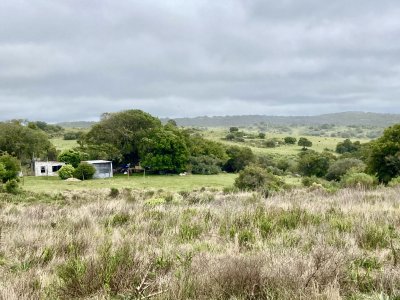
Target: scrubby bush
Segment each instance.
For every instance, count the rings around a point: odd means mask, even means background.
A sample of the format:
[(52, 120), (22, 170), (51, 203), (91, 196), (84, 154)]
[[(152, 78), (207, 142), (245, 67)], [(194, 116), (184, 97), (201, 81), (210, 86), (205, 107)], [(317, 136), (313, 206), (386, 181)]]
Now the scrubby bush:
[(285, 137), (284, 140), (285, 144), (292, 144), (292, 145), (296, 144), (297, 140), (295, 137), (293, 137), (287, 136), (289, 137)]
[(74, 173), (74, 177), (79, 179), (84, 180), (93, 178), (94, 173), (95, 175), (96, 170), (94, 166), (90, 164), (85, 162), (81, 162), (75, 170)]
[(264, 139), (266, 136), (266, 134), (262, 132), (261, 131), (258, 135), (258, 136), (260, 139)]
[(353, 143), (350, 139), (347, 139), (342, 142), (339, 142), (336, 147), (336, 152), (341, 154), (345, 153), (349, 153), (358, 151), (360, 149), (361, 145), (359, 141), (357, 141)]
[(118, 197), (119, 193), (119, 192), (118, 188), (112, 187), (111, 187), (109, 195), (111, 198), (114, 198)]
[(4, 184), (5, 183), (10, 180), (19, 178), (18, 177), (18, 175), (21, 169), (20, 168), (20, 163), (17, 158), (10, 155), (6, 153), (0, 156), (0, 163), (2, 167), (0, 167), (0, 182), (1, 180)]
[(58, 172), (58, 176), (63, 180), (65, 180), (69, 178), (72, 178), (74, 174), (75, 170), (75, 168), (71, 165), (65, 165), (61, 167), (61, 168)]
[(8, 193), (13, 194), (17, 194), (21, 191), (20, 190), (18, 183), (16, 179), (12, 179), (8, 181), (7, 181), (5, 185), (4, 186), (5, 191)]
[(356, 188), (354, 187), (370, 188), (374, 187), (377, 183), (377, 178), (371, 175), (364, 173), (347, 173), (347, 174), (343, 176), (341, 182), (342, 186)]
[(202, 155), (204, 156), (194, 157), (190, 157), (189, 161), (191, 169), (192, 174), (201, 174), (206, 175), (217, 174), (221, 172), (221, 169), (222, 161), (218, 159), (208, 156)]
[(244, 169), (246, 166), (254, 162), (255, 162), (256, 158), (251, 149), (247, 147), (241, 147), (233, 146), (227, 149), (227, 154), (229, 158), (225, 164), (224, 166), (224, 170), (228, 172), (237, 172)]
[(361, 160), (353, 158), (344, 158), (346, 159), (341, 159), (334, 162), (330, 166), (327, 172), (326, 177), (328, 180), (333, 180), (338, 181), (344, 175), (350, 171), (354, 173), (358, 173), (366, 171), (365, 170), (366, 166)]
[(304, 152), (300, 153), (300, 157), (298, 163), (298, 170), (302, 175), (306, 176), (310, 176), (314, 175), (318, 177), (322, 177), (326, 175), (327, 172), (330, 165), (330, 161), (332, 160), (331, 154), (325, 153), (318, 153), (314, 151), (309, 150)]
[(391, 180), (388, 184), (389, 187), (393, 187), (400, 186), (400, 176), (398, 177), (396, 177)]
[(271, 191), (275, 191), (279, 190), (283, 183), (278, 177), (268, 172), (264, 169), (260, 167), (252, 165), (247, 167), (239, 173), (239, 177), (235, 181), (234, 186), (242, 190), (250, 190)]

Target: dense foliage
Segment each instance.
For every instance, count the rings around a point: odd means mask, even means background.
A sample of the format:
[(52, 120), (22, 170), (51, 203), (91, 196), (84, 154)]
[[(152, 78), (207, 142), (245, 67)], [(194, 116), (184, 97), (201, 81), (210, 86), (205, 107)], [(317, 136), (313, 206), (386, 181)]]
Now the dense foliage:
[(336, 152), (340, 154), (347, 153), (355, 152), (359, 150), (361, 146), (361, 144), (359, 141), (353, 142), (352, 143), (350, 139), (347, 139), (342, 142), (338, 143), (336, 147)]
[(75, 168), (71, 165), (63, 165), (59, 171), (58, 170), (58, 175), (61, 179), (65, 180), (74, 176)]
[(184, 137), (180, 133), (179, 131), (174, 131), (163, 129), (157, 129), (149, 133), (147, 137), (143, 138), (139, 147), (139, 152), (142, 166), (148, 168), (152, 171), (159, 172), (168, 172), (175, 173), (184, 171), (189, 157), (189, 152), (186, 145)]
[(400, 123), (391, 127), (387, 128), (384, 132), (383, 136), (376, 140), (375, 142), (371, 143), (370, 154), (368, 161), (368, 168), (369, 172), (376, 175), (380, 181), (384, 183), (388, 183), (391, 179), (400, 175)]
[(5, 183), (10, 180), (17, 179), (20, 171), (21, 171), (20, 164), (20, 163), (17, 158), (10, 155), (6, 153), (0, 155), (0, 181), (4, 183)]
[(237, 172), (242, 170), (248, 165), (255, 162), (256, 161), (256, 157), (253, 153), (251, 149), (246, 147), (241, 147), (233, 146), (229, 148), (226, 151), (229, 158), (224, 166), (224, 170), (228, 172)]
[(318, 177), (322, 177), (326, 175), (330, 165), (330, 163), (334, 158), (331, 154), (325, 153), (320, 153), (309, 150), (300, 153), (298, 163), (298, 170), (302, 176), (310, 176), (314, 175)]
[(306, 138), (304, 137), (300, 137), (298, 143), (298, 145), (303, 147), (303, 151), (304, 150), (308, 147), (312, 147), (312, 142)]
[(71, 150), (65, 150), (59, 154), (58, 159), (58, 161), (63, 162), (72, 165), (75, 169), (83, 159), (81, 158), (87, 158), (84, 154), (74, 150), (69, 149)]
[(22, 161), (27, 161), (33, 158), (32, 157), (52, 160), (56, 158), (56, 150), (49, 140), (47, 135), (42, 130), (23, 125), (17, 121), (7, 122), (0, 123), (0, 151), (3, 151), (15, 156)]
[(82, 180), (92, 179), (94, 174), (95, 174), (96, 170), (94, 166), (86, 162), (81, 162), (77, 167), (74, 172), (74, 174), (73, 174), (75, 178)]
[(236, 178), (234, 186), (241, 190), (251, 190), (272, 191), (277, 191), (283, 183), (278, 177), (268, 172), (264, 169), (258, 166), (252, 165), (253, 166), (248, 166), (243, 169), (245, 170), (240, 171), (238, 178)]
[(350, 171), (357, 172), (364, 172), (366, 167), (366, 166), (363, 161), (353, 158), (343, 158), (345, 159), (340, 159), (332, 163), (329, 168), (327, 172), (326, 177), (328, 180), (332, 180), (339, 181), (343, 175)]

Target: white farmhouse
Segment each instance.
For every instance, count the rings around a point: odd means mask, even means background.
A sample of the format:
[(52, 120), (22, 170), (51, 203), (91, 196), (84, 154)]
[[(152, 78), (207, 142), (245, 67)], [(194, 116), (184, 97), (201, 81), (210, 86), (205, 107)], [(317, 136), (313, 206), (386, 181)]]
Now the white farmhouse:
[(66, 164), (62, 162), (52, 161), (34, 161), (32, 170), (33, 170), (35, 176), (55, 176), (59, 175), (57, 173), (60, 168)]

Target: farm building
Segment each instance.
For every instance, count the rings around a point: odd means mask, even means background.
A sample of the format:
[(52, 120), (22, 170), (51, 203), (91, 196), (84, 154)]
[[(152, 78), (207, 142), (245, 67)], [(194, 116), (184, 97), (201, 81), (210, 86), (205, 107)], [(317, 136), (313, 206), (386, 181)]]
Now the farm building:
[(96, 170), (96, 172), (93, 177), (94, 178), (109, 178), (113, 177), (113, 168), (112, 163), (111, 161), (99, 160), (91, 160), (86, 162), (94, 166)]
[(34, 173), (35, 176), (57, 176), (57, 173), (60, 168), (66, 164), (62, 162), (50, 161), (34, 161), (32, 165), (32, 169)]

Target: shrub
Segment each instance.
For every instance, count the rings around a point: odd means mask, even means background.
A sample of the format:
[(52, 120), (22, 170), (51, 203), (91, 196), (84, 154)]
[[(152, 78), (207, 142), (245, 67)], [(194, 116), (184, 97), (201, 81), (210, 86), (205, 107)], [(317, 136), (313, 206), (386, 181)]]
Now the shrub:
[(4, 187), (6, 192), (12, 194), (17, 194), (21, 191), (20, 190), (18, 183), (16, 179), (12, 179), (8, 181), (7, 181)]
[(327, 172), (326, 177), (328, 180), (334, 180), (338, 181), (344, 175), (350, 171), (355, 172), (364, 172), (366, 167), (366, 166), (361, 160), (353, 158), (345, 158), (336, 161), (330, 166)]
[(266, 134), (261, 132), (258, 134), (258, 136), (260, 139), (264, 139), (266, 136)]
[(0, 169), (0, 180), (4, 183), (5, 183), (10, 180), (19, 178), (18, 177), (18, 175), (21, 169), (20, 168), (20, 163), (18, 159), (6, 153), (7, 154), (0, 155), (0, 163), (2, 166)]
[(400, 186), (400, 176), (398, 177), (392, 178), (390, 182), (388, 184), (389, 187), (393, 187)]
[(289, 137), (285, 137), (284, 140), (285, 144), (292, 144), (292, 145), (296, 144), (297, 140), (295, 137), (293, 137), (287, 136)]
[(75, 170), (75, 168), (71, 165), (65, 165), (61, 167), (61, 168), (58, 172), (58, 176), (63, 180), (70, 178), (72, 178), (74, 174)]
[(90, 164), (85, 162), (81, 162), (75, 170), (74, 173), (74, 177), (82, 180), (89, 179), (93, 178), (94, 173), (95, 175), (96, 170), (94, 166)]
[(357, 188), (361, 187), (362, 188), (370, 188), (374, 187), (377, 183), (377, 181), (376, 177), (369, 175), (365, 173), (347, 173), (347, 174), (343, 176), (341, 182), (342, 186), (346, 187)]
[(109, 195), (110, 197), (115, 198), (119, 195), (119, 190), (117, 188), (111, 187)]
[(239, 173), (239, 177), (236, 179), (234, 184), (238, 189), (245, 190), (258, 190), (271, 191), (275, 191), (279, 190), (283, 183), (279, 178), (268, 172), (264, 169), (260, 167), (256, 166), (249, 166)]
[(222, 161), (218, 159), (216, 159), (210, 156), (203, 155), (203, 156), (196, 157), (192, 157), (189, 159), (190, 167), (191, 165), (191, 170), (193, 174), (199, 174), (208, 175), (217, 174), (221, 172), (221, 169)]
[(115, 227), (124, 225), (124, 224), (128, 222), (130, 218), (129, 214), (125, 213), (118, 213), (114, 215), (111, 220), (111, 226)]
[(300, 153), (300, 157), (298, 163), (298, 170), (302, 175), (306, 176), (310, 176), (314, 175), (318, 177), (324, 177), (327, 172), (330, 164), (331, 156), (326, 153), (316, 153), (318, 152), (308, 150), (304, 152)]
[(224, 166), (224, 170), (228, 172), (237, 172), (244, 169), (246, 166), (254, 162), (255, 162), (256, 158), (251, 149), (246, 147), (241, 147), (233, 146), (229, 148), (226, 151), (229, 158), (225, 165)]
[(362, 231), (358, 237), (358, 242), (359, 246), (365, 249), (369, 249), (371, 250), (381, 248), (385, 248), (389, 246), (390, 242), (390, 231), (388, 227), (384, 227), (376, 225), (369, 225), (362, 229)]
[(312, 142), (306, 138), (302, 137), (301, 137), (298, 142), (298, 145), (303, 147), (304, 151), (307, 147), (312, 147)]
[(268, 148), (272, 148), (276, 147), (276, 143), (275, 141), (271, 139), (272, 140), (268, 140), (264, 142), (264, 146)]

